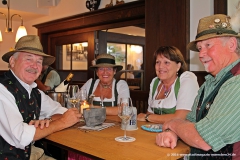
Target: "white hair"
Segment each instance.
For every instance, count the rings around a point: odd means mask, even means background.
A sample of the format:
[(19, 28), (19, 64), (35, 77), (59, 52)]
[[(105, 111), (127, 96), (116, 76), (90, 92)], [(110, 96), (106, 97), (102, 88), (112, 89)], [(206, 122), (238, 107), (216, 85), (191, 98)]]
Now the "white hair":
[[(18, 58), (19, 54), (19, 52), (15, 52), (12, 56), (15, 60)], [(8, 64), (8, 68), (11, 68), (11, 66), (9, 62)]]
[[(240, 58), (240, 38), (238, 37), (236, 37), (237, 42), (237, 46), (235, 51)], [(230, 38), (232, 37), (220, 37), (221, 41), (222, 40), (224, 46), (226, 43), (229, 39)]]

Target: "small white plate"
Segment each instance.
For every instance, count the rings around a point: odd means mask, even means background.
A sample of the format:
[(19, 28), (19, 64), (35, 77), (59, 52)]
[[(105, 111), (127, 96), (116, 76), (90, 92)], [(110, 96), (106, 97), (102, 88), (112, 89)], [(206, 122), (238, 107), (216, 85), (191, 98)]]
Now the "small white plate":
[(149, 124), (147, 125), (143, 125), (140, 127), (144, 130), (151, 132), (162, 132), (162, 124), (151, 124), (153, 125)]

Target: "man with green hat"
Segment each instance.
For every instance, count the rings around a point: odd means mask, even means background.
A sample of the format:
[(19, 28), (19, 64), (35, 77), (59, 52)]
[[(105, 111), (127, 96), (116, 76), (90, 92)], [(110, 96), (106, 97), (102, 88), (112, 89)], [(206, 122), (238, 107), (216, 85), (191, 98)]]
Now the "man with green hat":
[[(239, 57), (240, 53), (240, 43), (239, 28), (236, 27), (235, 20), (226, 15), (218, 14), (200, 19), (198, 27), (196, 39), (189, 43), (187, 47), (191, 50), (199, 52), (199, 58), (209, 75), (205, 77), (206, 80), (199, 90), (194, 102), (192, 111), (187, 115), (187, 120), (179, 119), (174, 119), (168, 122), (163, 125), (163, 132), (157, 135), (156, 142), (158, 146), (176, 148), (178, 138), (179, 138), (191, 146), (191, 151), (186, 157), (190, 159), (240, 159), (240, 115), (240, 65)], [(234, 32), (233, 28), (237, 28)]]
[[(55, 59), (55, 58), (44, 53), (38, 36), (32, 35), (28, 35), (19, 39), (15, 46), (15, 50), (5, 53), (2, 57), (3, 61), (9, 63), (9, 70), (0, 76), (0, 159), (16, 159), (27, 160), (30, 158), (31, 148), (31, 143), (44, 137), (52, 133), (63, 129), (69, 127), (78, 122), (81, 116), (76, 108), (71, 109), (67, 109), (63, 107), (57, 102), (54, 101), (42, 91), (36, 88), (37, 84), (34, 82), (38, 77), (42, 69), (42, 64), (51, 64)], [(46, 120), (46, 118), (51, 118), (51, 120)]]

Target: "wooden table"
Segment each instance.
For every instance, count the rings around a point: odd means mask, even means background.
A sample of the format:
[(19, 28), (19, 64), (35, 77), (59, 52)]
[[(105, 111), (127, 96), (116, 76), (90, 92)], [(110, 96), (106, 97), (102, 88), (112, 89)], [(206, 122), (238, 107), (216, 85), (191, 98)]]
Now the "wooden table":
[[(72, 127), (52, 134), (46, 137), (45, 140), (47, 142), (55, 145), (66, 150), (70, 150), (79, 153), (83, 153), (94, 156), (94, 159), (135, 159), (140, 160), (140, 159), (163, 160), (177, 159), (183, 156), (179, 154), (186, 154), (190, 152), (190, 147), (181, 141), (178, 141), (178, 146), (174, 149), (160, 147), (155, 144), (155, 138), (157, 133), (148, 132), (141, 129), (141, 125), (147, 124), (147, 122), (138, 122), (138, 129), (134, 131), (127, 131), (127, 135), (131, 136), (136, 138), (136, 141), (124, 143), (115, 141), (115, 137), (121, 136), (125, 133), (120, 127), (120, 123), (116, 122), (116, 126), (99, 131), (85, 132), (76, 128), (76, 125)], [(107, 119), (110, 120), (119, 121), (120, 119), (116, 116), (107, 116)]]

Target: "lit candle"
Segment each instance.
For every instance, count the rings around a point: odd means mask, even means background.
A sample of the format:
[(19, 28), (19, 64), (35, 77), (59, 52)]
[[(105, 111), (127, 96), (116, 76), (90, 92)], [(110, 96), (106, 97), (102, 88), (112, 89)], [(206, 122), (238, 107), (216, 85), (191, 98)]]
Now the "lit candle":
[(89, 108), (89, 106), (86, 102), (82, 102), (84, 103), (81, 105), (81, 112), (83, 115), (83, 109), (88, 108)]

